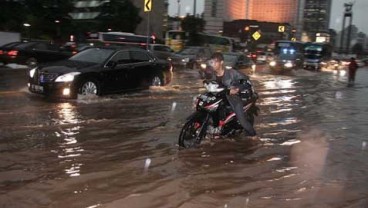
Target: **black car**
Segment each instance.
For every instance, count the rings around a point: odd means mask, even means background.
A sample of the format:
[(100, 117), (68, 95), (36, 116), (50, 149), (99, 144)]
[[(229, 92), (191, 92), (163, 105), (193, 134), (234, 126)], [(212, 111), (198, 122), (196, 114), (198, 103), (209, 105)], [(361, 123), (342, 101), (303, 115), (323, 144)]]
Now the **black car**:
[(5, 44), (0, 47), (0, 62), (4, 64), (4, 65), (8, 64), (8, 54), (12, 49), (13, 48), (18, 45), (22, 43), (23, 42), (11, 42), (6, 44)]
[(303, 57), (299, 55), (291, 54), (293, 55), (287, 54), (280, 54), (276, 56), (275, 56), (273, 60), (269, 62), (269, 66), (272, 72), (287, 72), (293, 70), (291, 69), (296, 69), (303, 68)]
[(207, 60), (211, 57), (213, 52), (212, 51), (209, 47), (195, 46), (189, 46), (187, 47), (186, 47), (181, 51), (177, 53), (181, 56), (182, 56), (183, 60), (186, 64), (186, 67), (190, 69), (200, 69), (201, 65), (206, 63)]
[(29, 71), (29, 90), (34, 93), (55, 97), (68, 98), (77, 98), (78, 94), (85, 95), (99, 95), (118, 92), (135, 89), (147, 88), (150, 86), (162, 86), (170, 83), (172, 76), (172, 65), (167, 61), (158, 59), (148, 51), (139, 48), (129, 47), (94, 47), (82, 51), (76, 54), (67, 60), (46, 64), (34, 68)]
[(2, 58), (3, 62), (10, 63), (14, 63), (24, 65), (33, 66), (38, 64), (36, 63), (44, 63), (49, 62), (66, 59), (72, 56), (74, 52), (63, 50), (57, 45), (46, 42), (36, 41), (31, 42), (25, 42), (15, 45), (8, 50), (6, 54)]
[(168, 46), (161, 44), (149, 44), (149, 51), (153, 53), (157, 58), (171, 61), (174, 67), (180, 68), (185, 67), (186, 62), (185, 61), (182, 56), (181, 56), (177, 54)]
[(224, 54), (223, 52), (224, 60), (224, 64), (227, 69), (231, 69), (230, 68), (237, 70), (246, 70), (247, 73), (253, 73), (256, 67), (255, 63), (248, 57), (242, 53), (232, 52), (225, 52)]

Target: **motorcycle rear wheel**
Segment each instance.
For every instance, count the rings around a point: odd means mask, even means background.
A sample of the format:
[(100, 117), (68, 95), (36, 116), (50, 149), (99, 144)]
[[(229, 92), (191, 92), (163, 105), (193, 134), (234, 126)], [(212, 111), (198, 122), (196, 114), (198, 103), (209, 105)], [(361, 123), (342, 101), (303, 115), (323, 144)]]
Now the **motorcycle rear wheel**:
[(179, 143), (178, 141), (180, 147), (189, 148), (195, 147), (199, 144), (201, 140), (200, 135), (199, 136), (202, 127), (201, 123), (197, 122), (196, 123), (196, 119), (189, 119), (184, 125), (180, 133), (179, 139)]

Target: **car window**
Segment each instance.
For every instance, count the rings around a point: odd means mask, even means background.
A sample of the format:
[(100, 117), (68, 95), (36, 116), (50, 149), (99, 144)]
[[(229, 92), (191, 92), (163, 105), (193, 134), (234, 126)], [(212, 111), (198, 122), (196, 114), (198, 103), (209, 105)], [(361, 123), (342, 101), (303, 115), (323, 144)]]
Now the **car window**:
[(15, 48), (20, 49), (25, 49), (33, 46), (34, 45), (36, 44), (33, 42), (24, 42), (26, 43), (22, 43), (20, 44), (15, 46)]
[(112, 49), (105, 49), (95, 48), (91, 48), (82, 51), (71, 57), (69, 60), (85, 62), (99, 63), (100, 64), (104, 63), (114, 52), (114, 50)]
[(111, 60), (116, 62), (118, 64), (125, 64), (133, 62), (130, 60), (129, 53), (128, 51), (119, 51), (119, 52), (115, 54)]
[(154, 46), (154, 50), (157, 51), (171, 52), (171, 49), (169, 47), (165, 46)]
[(39, 50), (47, 50), (48, 48), (48, 46), (46, 44), (42, 43), (38, 43), (36, 44), (31, 48), (33, 48)]
[(48, 44), (47, 47), (48, 50), (55, 51), (59, 51), (59, 47), (56, 45), (52, 44)]
[(131, 51), (130, 56), (131, 54), (131, 58), (133, 62), (142, 62), (149, 61), (150, 59), (150, 58), (147, 53), (146, 53), (142, 51)]

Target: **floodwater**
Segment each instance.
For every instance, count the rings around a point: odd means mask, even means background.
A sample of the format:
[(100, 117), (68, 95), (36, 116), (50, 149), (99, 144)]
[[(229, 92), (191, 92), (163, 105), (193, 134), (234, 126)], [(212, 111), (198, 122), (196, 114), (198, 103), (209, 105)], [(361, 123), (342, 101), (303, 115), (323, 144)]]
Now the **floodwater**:
[(203, 90), (196, 72), (188, 70), (176, 71), (172, 85), (134, 93), (93, 98), (82, 98), (70, 101), (51, 101), (28, 93), (25, 84), (24, 71), (0, 70), (0, 207), (34, 208), (45, 207), (93, 208), (101, 207), (118, 208), (253, 208), (275, 207), (362, 208), (368, 207), (368, 129), (368, 69), (363, 68), (358, 71), (355, 87), (346, 87), (346, 77), (328, 72), (315, 72), (300, 70), (284, 75), (276, 75), (260, 69), (251, 77), (260, 96), (258, 104), (261, 110), (255, 122), (259, 143), (250, 143), (245, 139), (207, 141), (198, 149), (178, 149), (177, 138), (185, 119), (192, 111), (192, 98)]

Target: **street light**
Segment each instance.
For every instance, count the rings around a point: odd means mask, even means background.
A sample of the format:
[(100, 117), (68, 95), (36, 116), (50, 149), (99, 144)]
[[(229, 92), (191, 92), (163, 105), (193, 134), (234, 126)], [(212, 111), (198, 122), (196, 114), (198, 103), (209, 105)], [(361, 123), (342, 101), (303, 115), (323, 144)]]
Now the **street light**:
[(55, 22), (57, 31), (57, 38), (60, 38), (61, 33), (60, 28), (60, 20), (57, 19), (53, 22)]
[(26, 31), (28, 34), (28, 39), (31, 40), (31, 36), (30, 31), (31, 24), (27, 23), (24, 23), (23, 26), (26, 27)]

